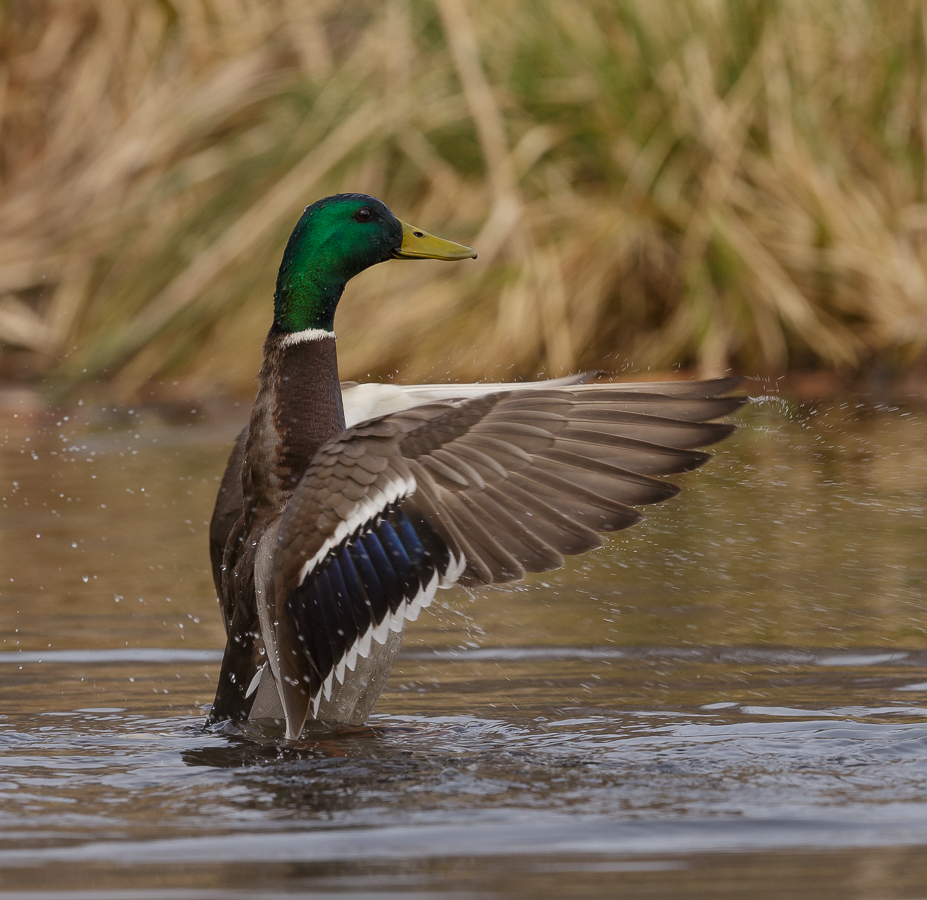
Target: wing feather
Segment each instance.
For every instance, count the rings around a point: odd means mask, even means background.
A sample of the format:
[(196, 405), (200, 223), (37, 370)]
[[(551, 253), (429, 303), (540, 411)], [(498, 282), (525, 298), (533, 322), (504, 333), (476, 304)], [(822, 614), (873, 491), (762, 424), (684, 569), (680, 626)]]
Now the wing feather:
[(566, 385), (490, 392), (473, 390), (469, 396), (421, 403), (355, 426), (323, 446), (304, 475), (280, 522), (267, 620), (276, 623), (270, 640), (290, 736), (297, 736), (310, 709), (319, 715), (320, 703), (335, 704), (346, 672), (371, 648), (371, 638), (381, 644), (432, 599), (436, 586), (507, 582), (561, 565), (564, 557), (602, 545), (601, 534), (628, 527), (641, 519), (635, 505), (659, 502), (677, 494), (678, 488), (653, 476), (687, 471), (702, 464), (709, 455), (696, 449), (723, 439), (734, 426), (711, 420), (736, 410), (742, 399), (721, 396), (737, 384), (732, 378), (707, 382), (673, 382), (656, 385)]
[(223, 618), (227, 633), (232, 617), (232, 610), (227, 600), (228, 593), (223, 589), (223, 573), (228, 562), (225, 558), (230, 537), (242, 515), (243, 507), (241, 472), (247, 435), (247, 427), (238, 434), (227, 464), (220, 485), (209, 529), (209, 547), (212, 573), (217, 595), (222, 601), (221, 606)]

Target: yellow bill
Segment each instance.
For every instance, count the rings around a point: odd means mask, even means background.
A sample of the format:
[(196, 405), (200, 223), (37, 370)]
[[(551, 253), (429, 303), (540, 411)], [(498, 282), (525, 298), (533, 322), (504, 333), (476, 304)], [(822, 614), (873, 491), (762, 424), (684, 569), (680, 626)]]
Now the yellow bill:
[(403, 232), (403, 238), (400, 248), (393, 253), (395, 258), (406, 259), (433, 259), (450, 261), (477, 258), (477, 253), (473, 249), (457, 243), (439, 238), (401, 221)]

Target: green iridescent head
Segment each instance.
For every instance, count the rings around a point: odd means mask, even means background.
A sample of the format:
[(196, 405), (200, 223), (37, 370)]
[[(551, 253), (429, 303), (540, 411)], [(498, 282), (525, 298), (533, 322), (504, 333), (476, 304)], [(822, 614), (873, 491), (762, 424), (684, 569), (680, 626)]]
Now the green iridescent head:
[(332, 331), (335, 311), (348, 280), (373, 265), (392, 259), (434, 259), (455, 260), (477, 257), (471, 248), (437, 238), (402, 222), (379, 199), (361, 194), (339, 194), (320, 200), (306, 208), (289, 239), (279, 271), (274, 298), (274, 331), (289, 333), (312, 329)]

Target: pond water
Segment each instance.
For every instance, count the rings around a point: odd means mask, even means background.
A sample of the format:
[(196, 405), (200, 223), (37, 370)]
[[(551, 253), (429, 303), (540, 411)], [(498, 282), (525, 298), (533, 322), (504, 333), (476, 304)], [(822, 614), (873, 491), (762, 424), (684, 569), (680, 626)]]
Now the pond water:
[(515, 589), (444, 593), (410, 630), (392, 679), (368, 727), (318, 734), (291, 747), (203, 730), (225, 641), (208, 569), (206, 525), (227, 451), (245, 410), (78, 408), (54, 414), (9, 404), (0, 421), (0, 896), (4, 898), (487, 897), (710, 897), (907, 898), (927, 895), (927, 415), (918, 409), (851, 401), (804, 405), (766, 396), (738, 415), (742, 428), (703, 470), (680, 477), (684, 492), (596, 552)]

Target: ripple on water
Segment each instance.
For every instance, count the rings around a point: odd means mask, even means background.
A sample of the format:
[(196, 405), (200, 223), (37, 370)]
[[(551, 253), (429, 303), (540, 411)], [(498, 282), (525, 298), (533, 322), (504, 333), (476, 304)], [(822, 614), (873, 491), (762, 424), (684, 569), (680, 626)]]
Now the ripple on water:
[[(927, 843), (927, 717), (918, 692), (927, 690), (927, 574), (923, 561), (927, 503), (927, 430), (920, 418), (883, 411), (780, 406), (745, 412), (745, 426), (706, 470), (681, 478), (685, 493), (597, 552), (523, 588), (444, 596), (412, 629), (378, 713), (367, 727), (314, 732), (291, 744), (270, 730), (203, 729), (224, 639), (207, 564), (205, 523), (234, 426), (210, 433), (133, 423), (131, 435), (94, 436), (92, 464), (51, 455), (61, 437), (19, 424), (0, 449), (4, 572), (0, 613), (0, 896), (68, 897), (158, 897), (365, 896), (613, 896), (618, 883), (625, 896), (883, 897), (927, 895), (922, 845)], [(38, 459), (18, 453), (27, 435)]]

